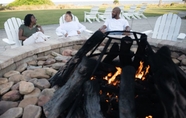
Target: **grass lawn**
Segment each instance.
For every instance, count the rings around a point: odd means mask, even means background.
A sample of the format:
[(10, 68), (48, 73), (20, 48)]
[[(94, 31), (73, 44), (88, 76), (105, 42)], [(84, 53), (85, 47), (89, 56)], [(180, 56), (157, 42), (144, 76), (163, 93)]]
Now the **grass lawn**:
[[(22, 19), (24, 19), (24, 16), (29, 13), (31, 13), (35, 15), (38, 20), (37, 19), (38, 24), (42, 25), (57, 24), (59, 23), (59, 17), (67, 11), (69, 10), (72, 11), (73, 14), (77, 16), (80, 22), (83, 22), (84, 15), (84, 11), (90, 11), (90, 9), (88, 8), (79, 8), (77, 9), (63, 9), (45, 10), (33, 10), (15, 11), (0, 11), (0, 29), (4, 28), (4, 23), (8, 18), (13, 17), (18, 17)], [(185, 11), (186, 13), (186, 5), (182, 4), (178, 5), (171, 6), (169, 5), (158, 7), (157, 5), (151, 6), (148, 5), (148, 6), (144, 14), (148, 17), (154, 16), (158, 16), (163, 14), (166, 13), (171, 12), (178, 13), (178, 11)], [(99, 11), (102, 12), (106, 9), (101, 7)], [(129, 6), (125, 6), (126, 10), (130, 7)]]

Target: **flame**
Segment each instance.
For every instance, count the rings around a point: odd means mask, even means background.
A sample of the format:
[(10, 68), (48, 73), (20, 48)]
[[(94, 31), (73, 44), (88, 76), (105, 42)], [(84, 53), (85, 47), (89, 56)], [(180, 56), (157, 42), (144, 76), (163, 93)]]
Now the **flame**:
[(91, 77), (90, 80), (94, 80), (95, 78), (96, 77)]
[[(148, 66), (144, 68), (143, 65), (144, 62), (140, 61), (140, 65), (136, 73), (135, 77), (140, 79), (145, 80), (145, 75), (149, 72), (150, 66), (148, 64)], [(143, 69), (144, 69), (144, 70), (143, 71)]]
[(113, 76), (112, 73), (108, 73), (107, 76), (104, 77), (104, 79), (108, 81), (108, 84), (111, 84), (116, 85), (120, 82), (119, 81), (115, 81), (115, 78), (119, 75), (121, 74), (121, 68), (120, 67), (116, 67), (117, 70), (114, 74)]
[(154, 118), (150, 115), (148, 116), (144, 117), (146, 118)]

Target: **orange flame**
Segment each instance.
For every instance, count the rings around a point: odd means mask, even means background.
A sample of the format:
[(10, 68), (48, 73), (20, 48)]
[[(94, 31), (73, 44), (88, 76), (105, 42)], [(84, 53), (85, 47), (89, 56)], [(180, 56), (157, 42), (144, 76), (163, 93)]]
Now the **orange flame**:
[(119, 81), (115, 81), (115, 78), (119, 75), (121, 74), (121, 68), (120, 67), (116, 67), (117, 70), (116, 73), (115, 72), (113, 76), (112, 73), (108, 73), (107, 76), (104, 77), (104, 79), (108, 81), (108, 84), (110, 84), (116, 85), (120, 82)]
[[(149, 72), (150, 66), (148, 64), (148, 66), (144, 68), (143, 65), (144, 62), (140, 61), (140, 65), (137, 71), (136, 70), (136, 74), (135, 77), (140, 79), (145, 80), (145, 77), (148, 72)], [(143, 71), (143, 69), (144, 69), (144, 70)]]
[(150, 115), (148, 116), (144, 117), (146, 118), (154, 118)]

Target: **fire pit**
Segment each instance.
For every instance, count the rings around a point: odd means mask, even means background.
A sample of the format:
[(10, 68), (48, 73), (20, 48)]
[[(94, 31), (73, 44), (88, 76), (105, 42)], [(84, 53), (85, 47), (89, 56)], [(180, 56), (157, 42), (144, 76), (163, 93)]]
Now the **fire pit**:
[[(184, 87), (186, 83), (185, 73), (175, 65), (171, 58), (169, 47), (162, 47), (155, 53), (152, 49), (147, 40), (147, 35), (136, 32), (132, 32), (132, 38), (127, 36), (119, 37), (113, 37), (108, 34), (113, 32), (108, 32), (104, 34), (98, 31), (92, 35), (72, 58), (66, 65), (65, 69), (60, 70), (49, 80), (52, 86), (58, 85), (59, 89), (55, 93), (51, 100), (42, 107), (47, 118), (52, 118), (89, 117), (102, 118), (100, 117), (113, 118), (136, 118), (134, 117), (143, 118), (162, 118), (160, 117), (169, 118), (184, 117), (186, 114), (185, 104), (186, 96)], [(103, 42), (106, 42), (101, 54), (93, 54), (99, 45), (103, 44)], [(135, 53), (130, 50), (134, 41), (138, 45), (137, 50)]]

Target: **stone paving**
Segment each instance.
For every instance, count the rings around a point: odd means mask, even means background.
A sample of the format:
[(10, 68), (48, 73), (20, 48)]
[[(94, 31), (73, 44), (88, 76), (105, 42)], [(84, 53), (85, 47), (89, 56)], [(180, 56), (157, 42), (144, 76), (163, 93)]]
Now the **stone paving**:
[[(130, 20), (129, 19), (129, 23), (133, 31), (142, 32), (148, 30), (152, 30), (156, 21), (157, 17), (149, 17), (146, 19)], [(56, 35), (55, 30), (58, 26), (60, 24), (54, 24), (52, 25), (46, 25), (42, 26), (45, 32), (45, 34), (50, 36), (50, 39), (54, 40), (60, 38)], [(92, 23), (86, 22), (82, 22), (83, 25), (89, 30), (95, 31), (100, 28), (103, 24), (104, 23), (103, 21), (99, 22), (96, 22), (96, 21)], [(0, 29), (0, 53), (9, 48), (11, 48), (11, 46), (6, 43), (2, 41), (2, 39), (7, 37), (4, 29)], [(182, 24), (180, 29), (180, 33), (186, 33), (186, 19), (182, 19)], [(182, 12), (181, 16), (183, 14)]]

